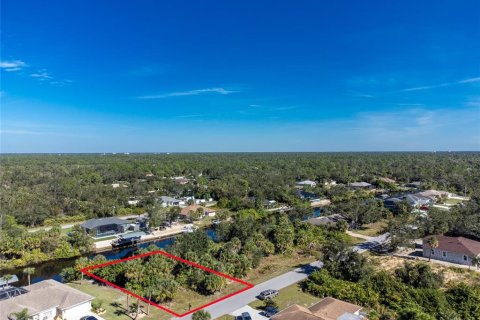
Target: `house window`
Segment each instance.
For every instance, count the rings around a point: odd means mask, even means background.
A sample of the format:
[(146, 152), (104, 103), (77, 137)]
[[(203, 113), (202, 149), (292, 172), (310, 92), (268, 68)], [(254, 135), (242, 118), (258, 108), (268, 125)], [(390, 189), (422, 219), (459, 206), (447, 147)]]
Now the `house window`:
[(445, 251), (443, 251), (442, 254), (443, 257), (446, 257), (447, 256), (447, 252)]
[(464, 254), (463, 259), (464, 261), (468, 261), (468, 257), (465, 255)]
[(431, 254), (434, 255), (435, 254), (435, 250), (433, 249), (431, 249)]

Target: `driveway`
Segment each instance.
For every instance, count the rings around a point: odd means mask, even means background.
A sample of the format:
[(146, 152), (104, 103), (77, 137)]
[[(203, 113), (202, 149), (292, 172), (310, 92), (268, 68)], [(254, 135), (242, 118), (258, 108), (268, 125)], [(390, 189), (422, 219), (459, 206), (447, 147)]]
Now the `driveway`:
[(374, 248), (384, 243), (388, 240), (389, 236), (389, 233), (385, 233), (376, 237), (372, 237), (368, 240), (365, 242), (359, 244), (352, 247), (353, 251), (360, 253), (360, 254), (366, 251)]
[[(228, 299), (219, 302), (204, 309), (212, 315), (212, 320), (226, 314), (230, 314), (254, 301), (259, 294), (263, 291), (269, 289), (279, 290), (289, 286), (305, 279), (314, 271), (322, 267), (323, 263), (319, 261), (315, 261), (308, 265), (303, 266), (292, 271), (283, 274), (257, 285), (250, 289)], [(171, 319), (191, 320), (191, 314), (180, 318), (173, 318)]]
[(266, 320), (270, 319), (260, 314), (261, 310), (257, 310), (247, 305), (241, 308), (236, 310), (229, 315), (231, 315), (236, 317), (241, 315), (242, 313), (247, 312), (249, 313), (252, 319), (253, 320)]

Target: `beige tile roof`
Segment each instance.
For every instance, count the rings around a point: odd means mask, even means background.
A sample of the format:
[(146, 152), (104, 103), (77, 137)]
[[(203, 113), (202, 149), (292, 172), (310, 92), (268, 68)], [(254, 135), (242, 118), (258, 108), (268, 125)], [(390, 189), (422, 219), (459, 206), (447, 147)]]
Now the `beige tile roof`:
[(28, 309), (30, 315), (34, 315), (55, 307), (62, 310), (67, 309), (86, 302), (93, 300), (94, 297), (60, 283), (54, 280), (45, 280), (25, 287), (29, 292), (10, 299), (0, 301), (0, 319), (8, 319), (8, 315), (14, 312), (18, 312), (24, 309)]
[(329, 297), (327, 297), (311, 307), (307, 308), (295, 304), (281, 311), (272, 317), (270, 318), (273, 320), (334, 320), (346, 313), (354, 314), (362, 309), (362, 307), (344, 301)]
[(327, 297), (322, 300), (318, 303), (308, 309), (313, 313), (313, 314), (321, 318), (330, 319), (336, 319), (345, 313), (350, 313), (354, 314), (362, 309), (362, 307), (340, 300), (331, 297)]

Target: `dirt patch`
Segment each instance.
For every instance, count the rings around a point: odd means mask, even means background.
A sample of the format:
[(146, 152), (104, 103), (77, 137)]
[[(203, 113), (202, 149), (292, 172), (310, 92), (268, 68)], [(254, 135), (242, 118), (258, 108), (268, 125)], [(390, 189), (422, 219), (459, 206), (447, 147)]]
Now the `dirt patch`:
[(471, 270), (442, 265), (431, 262), (427, 262), (392, 256), (376, 256), (372, 255), (368, 257), (377, 272), (383, 270), (392, 273), (406, 262), (410, 262), (415, 264), (422, 263), (428, 263), (434, 272), (443, 272), (445, 279), (445, 287), (462, 282), (472, 285), (480, 285), (480, 273)]

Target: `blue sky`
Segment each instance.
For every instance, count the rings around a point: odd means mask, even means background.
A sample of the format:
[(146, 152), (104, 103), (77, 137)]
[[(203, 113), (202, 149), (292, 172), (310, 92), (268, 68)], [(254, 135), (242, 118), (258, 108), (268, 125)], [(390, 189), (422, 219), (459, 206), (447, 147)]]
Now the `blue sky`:
[(120, 1), (47, 1), (3, 0), (1, 6), (1, 152), (154, 152), (247, 151), (480, 150), (480, 1), (472, 1)]

